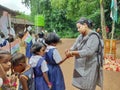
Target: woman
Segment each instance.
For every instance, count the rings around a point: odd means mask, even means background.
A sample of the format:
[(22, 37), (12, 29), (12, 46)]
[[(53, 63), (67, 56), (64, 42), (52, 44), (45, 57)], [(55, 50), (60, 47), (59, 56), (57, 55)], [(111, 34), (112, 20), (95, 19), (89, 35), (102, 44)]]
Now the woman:
[(75, 63), (73, 77), (73, 81), (72, 83), (73, 85), (81, 90), (95, 90), (99, 77), (98, 79), (98, 69), (99, 71), (98, 67), (97, 54), (99, 42), (98, 36), (94, 34), (91, 33), (95, 33), (98, 34), (92, 30), (91, 31), (92, 26), (92, 22), (91, 21), (87, 19), (82, 17), (77, 23), (76, 25), (80, 34), (76, 40), (76, 41), (70, 49), (66, 51), (66, 56), (68, 57), (75, 56)]

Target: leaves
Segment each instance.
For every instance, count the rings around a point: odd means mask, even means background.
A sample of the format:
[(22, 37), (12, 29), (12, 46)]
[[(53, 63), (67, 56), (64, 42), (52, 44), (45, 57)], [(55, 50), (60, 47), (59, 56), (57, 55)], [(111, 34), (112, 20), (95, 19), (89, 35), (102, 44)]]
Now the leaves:
[[(66, 36), (69, 35), (67, 31), (77, 33), (75, 22), (81, 17), (83, 16), (93, 20), (92, 21), (94, 22), (95, 26), (94, 28), (97, 28), (101, 26), (100, 24), (101, 20), (100, 13), (100, 0), (23, 0), (25, 5), (30, 8), (31, 8), (31, 18), (34, 22), (34, 16), (38, 14), (41, 14), (45, 16), (45, 25), (44, 29), (49, 31), (53, 31), (54, 29), (58, 32), (64, 32), (65, 34), (66, 35), (61, 34), (62, 36)], [(111, 24), (110, 13), (110, 1), (108, 0), (104, 0), (104, 4), (105, 18), (106, 24), (111, 30), (112, 22)], [(120, 28), (120, 25), (118, 25), (120, 21), (120, 17), (116, 25), (116, 30)], [(118, 13), (120, 11), (119, 7), (118, 9)], [(118, 4), (120, 8), (119, 2), (120, 4), (119, 0), (118, 3)], [(71, 36), (72, 37), (73, 37), (72, 33)], [(118, 32), (117, 30), (116, 34)]]

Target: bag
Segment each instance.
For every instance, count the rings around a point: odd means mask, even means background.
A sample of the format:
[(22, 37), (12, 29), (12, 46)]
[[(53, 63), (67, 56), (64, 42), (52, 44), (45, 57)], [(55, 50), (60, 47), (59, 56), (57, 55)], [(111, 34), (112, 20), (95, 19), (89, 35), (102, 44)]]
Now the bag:
[(98, 33), (92, 33), (88, 36), (94, 35), (93, 34), (97, 36), (99, 40), (99, 42), (97, 54), (98, 68), (98, 76), (97, 85), (101, 87), (101, 90), (103, 90), (103, 62), (104, 58), (103, 54), (104, 44), (102, 39)]

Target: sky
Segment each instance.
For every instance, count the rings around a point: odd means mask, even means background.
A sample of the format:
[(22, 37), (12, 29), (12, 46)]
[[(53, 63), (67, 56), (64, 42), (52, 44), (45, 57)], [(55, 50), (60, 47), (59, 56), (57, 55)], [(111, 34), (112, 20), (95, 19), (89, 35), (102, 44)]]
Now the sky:
[(4, 6), (11, 9), (12, 10), (13, 10), (17, 11), (22, 12), (28, 15), (30, 14), (30, 10), (21, 3), (23, 1), (21, 0), (0, 0), (0, 5)]

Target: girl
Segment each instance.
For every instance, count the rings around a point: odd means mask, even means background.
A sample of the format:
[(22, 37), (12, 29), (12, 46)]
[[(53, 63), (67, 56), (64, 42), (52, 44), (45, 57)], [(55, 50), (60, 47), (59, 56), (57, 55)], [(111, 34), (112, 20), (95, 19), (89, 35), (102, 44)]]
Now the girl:
[(46, 37), (45, 43), (48, 44), (45, 56), (45, 60), (47, 61), (49, 70), (48, 72), (48, 76), (49, 76), (51, 83), (52, 81), (53, 87), (52, 85), (52, 90), (65, 90), (65, 85), (64, 81), (63, 74), (59, 65), (61, 64), (59, 63), (61, 63), (67, 59), (67, 56), (66, 58), (62, 60), (62, 59), (56, 47), (56, 45), (60, 42), (60, 38), (54, 33), (50, 33), (49, 35), (48, 33), (47, 39)]
[(7, 77), (6, 72), (9, 71), (10, 67), (11, 69), (11, 62), (10, 64), (11, 56), (11, 55), (8, 51), (0, 50), (0, 79), (1, 83), (0, 83), (2, 87), (3, 90), (6, 90), (8, 88), (5, 86), (9, 86), (9, 81)]
[(24, 54), (19, 53), (15, 53), (14, 55), (13, 53), (11, 64), (12, 62), (12, 68), (15, 73), (18, 73), (19, 83), (19, 85), (18, 90), (35, 90), (34, 87), (34, 82), (33, 73), (33, 69), (27, 64), (26, 63), (26, 58)]
[(34, 43), (31, 49), (32, 53), (34, 54), (30, 59), (29, 64), (33, 67), (34, 71), (35, 79), (35, 89), (38, 90), (50, 90), (52, 85), (51, 84), (49, 81), (46, 71), (47, 73), (48, 69), (48, 68), (46, 63), (43, 57), (41, 56), (43, 56), (45, 52), (46, 46), (42, 43), (36, 42), (38, 43)]
[[(30, 52), (31, 47), (33, 44), (32, 40), (28, 43), (27, 41), (26, 44), (26, 56), (28, 59), (28, 63), (29, 61), (29, 60), (32, 55), (31, 50)], [(32, 35), (32, 31), (30, 31), (28, 32), (30, 36)], [(27, 34), (27, 31), (26, 32)]]
[(22, 40), (23, 36), (24, 36), (24, 32), (18, 32), (18, 38), (20, 43), (20, 47), (19, 52), (24, 54), (24, 56), (26, 52), (25, 49), (26, 46), (25, 41)]

